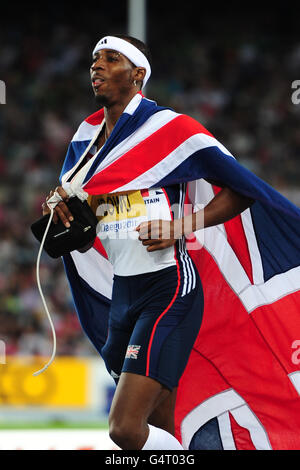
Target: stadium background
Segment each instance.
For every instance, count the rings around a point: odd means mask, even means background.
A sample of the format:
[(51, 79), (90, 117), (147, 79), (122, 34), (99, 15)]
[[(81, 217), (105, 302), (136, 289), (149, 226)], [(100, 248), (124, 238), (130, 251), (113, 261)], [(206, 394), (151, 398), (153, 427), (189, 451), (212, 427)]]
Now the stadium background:
[[(0, 106), (0, 338), (3, 351), (0, 370), (0, 448), (43, 448), (45, 441), (38, 442), (42, 430), (55, 430), (55, 437), (47, 437), (48, 447), (71, 446), (78, 448), (96, 448), (95, 434), (86, 434), (86, 441), (76, 440), (75, 429), (104, 429), (102, 445), (106, 449), (112, 444), (105, 438), (107, 414), (114, 387), (96, 352), (84, 336), (76, 316), (61, 262), (43, 255), (41, 265), (41, 281), (57, 334), (57, 357), (50, 369), (36, 379), (31, 374), (44, 363), (52, 349), (49, 326), (36, 285), (35, 266), (38, 247), (29, 230), (30, 224), (41, 215), (41, 205), (49, 191), (55, 186), (68, 143), (82, 120), (96, 110), (89, 78), (89, 70), (92, 48), (100, 37), (106, 34), (128, 34), (127, 0), (120, 0), (99, 6), (58, 2), (36, 4), (29, 2), (11, 6), (1, 5), (0, 52), (0, 79), (6, 84), (6, 104)], [(300, 105), (292, 102), (292, 83), (300, 78), (300, 39), (297, 29), (297, 10), (289, 4), (270, 7), (256, 4), (223, 6), (205, 5), (190, 0), (184, 9), (182, 2), (147, 0), (147, 41), (152, 53), (153, 71), (147, 90), (148, 97), (196, 118), (214, 134), (236, 157), (240, 162), (300, 206)], [(72, 444), (61, 438), (58, 430), (72, 428)], [(31, 436), (29, 429), (39, 431)], [(6, 442), (1, 435), (5, 429)]]

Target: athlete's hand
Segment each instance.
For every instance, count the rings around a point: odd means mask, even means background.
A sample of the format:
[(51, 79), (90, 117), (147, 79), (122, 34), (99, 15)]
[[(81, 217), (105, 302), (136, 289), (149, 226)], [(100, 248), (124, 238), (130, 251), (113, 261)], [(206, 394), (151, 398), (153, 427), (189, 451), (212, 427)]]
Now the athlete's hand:
[(177, 219), (172, 221), (162, 220), (154, 220), (147, 222), (142, 222), (136, 229), (139, 233), (139, 240), (141, 240), (143, 245), (147, 247), (147, 252), (152, 252), (157, 250), (161, 250), (174, 245), (178, 238), (182, 237), (182, 219)]
[(53, 222), (57, 224), (59, 217), (63, 223), (66, 227), (70, 227), (70, 221), (74, 220), (72, 215), (69, 210), (68, 206), (64, 203), (68, 201), (69, 198), (68, 195), (62, 187), (57, 187), (54, 191), (50, 191), (49, 195), (46, 199), (46, 202), (42, 204), (43, 215), (49, 214), (50, 210), (47, 204), (46, 203), (51, 196), (53, 196), (53, 195), (55, 191), (62, 197), (63, 201), (61, 201), (56, 205), (54, 209)]

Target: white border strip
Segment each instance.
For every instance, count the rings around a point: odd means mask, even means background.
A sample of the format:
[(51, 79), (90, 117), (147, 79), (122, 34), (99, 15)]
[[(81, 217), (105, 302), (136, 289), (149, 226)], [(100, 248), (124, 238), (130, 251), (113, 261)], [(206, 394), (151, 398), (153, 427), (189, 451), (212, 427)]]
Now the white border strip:
[(204, 232), (204, 238), (200, 231), (194, 233), (198, 241), (200, 242), (204, 240), (204, 246), (211, 255), (217, 264), (222, 274), (227, 282), (237, 295), (238, 295), (250, 285), (250, 281), (241, 264), (240, 263), (222, 230), (217, 226), (206, 228)]
[(272, 449), (267, 433), (265, 429), (260, 422), (257, 417), (249, 407), (246, 404), (238, 408), (230, 410), (231, 413), (237, 422), (241, 427), (245, 428), (249, 431), (253, 444), (257, 450), (272, 450)]
[(236, 446), (234, 440), (231, 427), (229, 412), (225, 412), (217, 417), (219, 426), (220, 435), (224, 450), (236, 450)]
[(295, 388), (299, 395), (300, 395), (300, 371), (295, 371), (289, 374), (288, 373), (288, 377), (292, 383), (292, 384)]
[(111, 263), (99, 253), (93, 248), (84, 253), (76, 251), (71, 252), (71, 255), (75, 264), (77, 271), (81, 278), (85, 280), (93, 289), (109, 299), (111, 299), (112, 295), (113, 271)]
[(296, 292), (300, 290), (300, 266), (299, 266), (284, 273), (276, 275), (261, 285), (249, 285), (244, 291), (239, 293), (240, 299), (249, 313), (261, 306), (273, 303), (288, 295)]
[(264, 282), (263, 268), (261, 256), (258, 247), (253, 225), (251, 211), (248, 209), (241, 213), (241, 218), (248, 246), (251, 262), (252, 267), (253, 281), (254, 284), (260, 284)]
[(94, 138), (98, 133), (99, 127), (103, 125), (104, 117), (100, 124), (96, 125), (93, 125), (85, 121), (82, 122), (79, 126), (76, 132), (73, 137), (71, 142), (77, 142), (88, 141)]

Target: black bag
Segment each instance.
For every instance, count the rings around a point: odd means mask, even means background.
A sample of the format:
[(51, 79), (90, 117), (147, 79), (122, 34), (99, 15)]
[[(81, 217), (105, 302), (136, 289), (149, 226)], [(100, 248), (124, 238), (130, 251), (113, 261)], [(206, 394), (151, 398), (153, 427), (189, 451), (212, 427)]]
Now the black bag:
[[(69, 228), (66, 227), (59, 218), (57, 223), (51, 222), (44, 244), (44, 248), (50, 257), (57, 258), (67, 254), (74, 250), (82, 249), (93, 241), (96, 236), (96, 227), (98, 222), (97, 218), (86, 201), (83, 202), (76, 197), (72, 197), (66, 203), (74, 219), (70, 224)], [(49, 220), (50, 214), (47, 214), (31, 225), (31, 230), (36, 239), (41, 243)]]

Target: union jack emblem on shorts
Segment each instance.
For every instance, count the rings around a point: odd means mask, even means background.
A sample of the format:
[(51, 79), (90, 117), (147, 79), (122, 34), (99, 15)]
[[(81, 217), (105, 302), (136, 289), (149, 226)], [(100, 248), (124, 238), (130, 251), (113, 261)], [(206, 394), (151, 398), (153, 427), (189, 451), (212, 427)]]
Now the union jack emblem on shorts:
[(126, 358), (133, 359), (137, 359), (138, 354), (141, 347), (140, 345), (128, 345), (127, 351), (125, 357)]

